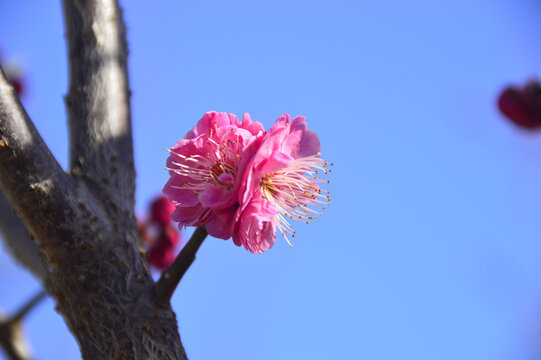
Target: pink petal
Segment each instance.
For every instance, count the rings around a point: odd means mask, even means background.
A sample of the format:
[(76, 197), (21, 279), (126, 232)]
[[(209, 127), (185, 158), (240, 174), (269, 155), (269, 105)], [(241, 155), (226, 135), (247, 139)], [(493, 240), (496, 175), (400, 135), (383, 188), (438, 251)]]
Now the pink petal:
[(280, 151), (274, 151), (261, 165), (260, 169), (257, 170), (263, 174), (271, 174), (288, 166), (294, 161), (294, 159)]
[(277, 213), (276, 209), (266, 200), (262, 198), (260, 192), (256, 192), (248, 205), (242, 213), (237, 223), (233, 229), (233, 241), (238, 247), (241, 243), (248, 251), (255, 253), (261, 253), (266, 250), (271, 248), (275, 242), (276, 236), (275, 226), (273, 221)]
[(177, 206), (175, 210), (171, 215), (172, 220), (176, 221), (182, 226), (197, 226), (204, 225), (204, 220), (203, 216), (207, 210), (203, 208), (200, 204), (190, 207)]
[(215, 215), (210, 222), (205, 225), (206, 229), (209, 235), (214, 236), (212, 237), (220, 238), (225, 240), (231, 237), (232, 223), (233, 225), (234, 210), (232, 208), (221, 211), (215, 211)]
[(231, 193), (226, 188), (212, 184), (208, 184), (198, 198), (200, 202), (203, 207), (212, 208), (218, 208), (226, 202), (231, 198)]
[(265, 133), (264, 127), (263, 126), (260, 122), (256, 121), (252, 121), (250, 116), (247, 112), (243, 115), (243, 119), (241, 124), (241, 128), (248, 130), (252, 135), (256, 135), (260, 133)]
[(284, 153), (288, 154), (294, 158), (298, 158), (315, 155), (321, 150), (318, 136), (312, 131), (307, 129), (307, 125), (304, 116), (297, 116), (291, 123), (289, 127), (289, 133), (282, 143), (281, 145), (281, 149)]
[(270, 128), (268, 132), (271, 132), (278, 128), (280, 128), (284, 127), (288, 124), (289, 124), (291, 118), (289, 114), (283, 114), (277, 119), (274, 125)]
[(165, 195), (172, 201), (176, 204), (179, 204), (183, 206), (194, 206), (198, 203), (198, 199), (196, 195), (192, 191), (184, 189), (179, 188), (180, 185), (184, 183), (186, 178), (177, 175), (173, 175), (168, 181), (162, 190)]
[(320, 140), (316, 133), (312, 131), (307, 129), (304, 133), (299, 144), (298, 151), (296, 158), (305, 157), (315, 155), (321, 152)]

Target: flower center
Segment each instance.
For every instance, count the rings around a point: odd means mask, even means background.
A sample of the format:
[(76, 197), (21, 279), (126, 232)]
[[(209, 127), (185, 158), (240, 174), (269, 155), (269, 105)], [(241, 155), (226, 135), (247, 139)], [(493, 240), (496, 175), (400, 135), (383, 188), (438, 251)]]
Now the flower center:
[(327, 174), (332, 171), (327, 167), (333, 164), (321, 159), (319, 154), (297, 159), (289, 166), (274, 173), (263, 176), (260, 185), (263, 197), (274, 205), (279, 212), (275, 218), (275, 223), (284, 238), (292, 246), (286, 234), (290, 234), (294, 238), (295, 232), (287, 219), (297, 220), (309, 224), (311, 219), (312, 220), (323, 214), (319, 210), (325, 209), (324, 205), (330, 205), (330, 192), (320, 188), (319, 183), (329, 183), (329, 180), (324, 180), (319, 178), (320, 172)]
[(173, 161), (170, 163), (176, 167), (174, 168), (165, 167), (179, 175), (188, 178), (185, 182), (173, 188), (191, 190), (196, 195), (203, 191), (209, 183), (225, 187), (229, 190), (232, 188), (237, 173), (239, 158), (238, 152), (240, 147), (237, 141), (228, 140), (222, 143), (219, 143), (210, 138), (206, 138), (211, 149), (205, 156), (199, 154), (186, 156), (168, 149), (169, 152), (178, 157), (179, 161)]

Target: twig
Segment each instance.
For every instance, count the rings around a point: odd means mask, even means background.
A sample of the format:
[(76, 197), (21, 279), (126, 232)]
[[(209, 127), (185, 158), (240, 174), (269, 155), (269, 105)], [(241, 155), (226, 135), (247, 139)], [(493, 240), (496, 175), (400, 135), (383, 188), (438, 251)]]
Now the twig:
[(195, 259), (195, 256), (202, 243), (208, 234), (204, 226), (201, 226), (196, 229), (188, 242), (177, 256), (173, 263), (161, 275), (155, 286), (156, 296), (156, 301), (164, 303), (169, 302), (177, 286), (182, 278)]
[(24, 317), (42, 300), (47, 296), (46, 292), (42, 290), (31, 298), (11, 317), (0, 320), (0, 345), (11, 360), (30, 360), (31, 357), (29, 348), (24, 338), (21, 326), (21, 323)]
[(0, 345), (10, 360), (30, 360), (32, 359), (29, 346), (23, 335), (21, 324), (18, 322), (16, 323), (0, 323)]
[(10, 321), (15, 322), (19, 322), (38, 304), (47, 296), (47, 293), (43, 290), (41, 290), (28, 300), (11, 319)]

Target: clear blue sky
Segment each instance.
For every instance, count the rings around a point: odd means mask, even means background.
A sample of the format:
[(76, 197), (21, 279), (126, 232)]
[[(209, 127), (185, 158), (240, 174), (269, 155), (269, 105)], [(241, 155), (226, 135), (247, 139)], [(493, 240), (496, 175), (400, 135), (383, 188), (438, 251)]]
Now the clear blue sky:
[[(356, 359), (393, 360), (523, 360), (541, 357), (541, 135), (518, 131), (499, 115), (494, 104), (499, 90), (508, 83), (522, 83), (541, 72), (541, 5), (535, 0), (437, 1), (183, 1), (123, 1), (128, 30), (137, 180), (137, 206), (140, 212), (166, 181), (165, 150), (185, 134), (206, 111), (248, 112), (268, 128), (282, 112), (307, 115), (309, 126), (321, 136), (323, 157), (336, 163), (330, 186), (334, 203), (319, 220), (310, 225), (295, 224), (297, 232), (293, 250), (279, 238), (274, 248), (259, 257), (234, 246), (231, 241), (208, 239), (174, 297), (183, 342), (191, 359), (291, 360)], [(28, 75), (29, 96), (24, 100), (30, 115), (61, 164), (67, 164), (67, 135), (63, 96), (67, 90), (67, 69), (60, 1), (4, 1), (0, 2), (0, 45), (7, 56), (18, 56)], [(28, 317), (26, 329), (38, 359), (73, 359), (78, 357), (78, 348), (49, 300)], [(39, 286), (2, 253), (0, 257), (0, 309), (12, 310)]]

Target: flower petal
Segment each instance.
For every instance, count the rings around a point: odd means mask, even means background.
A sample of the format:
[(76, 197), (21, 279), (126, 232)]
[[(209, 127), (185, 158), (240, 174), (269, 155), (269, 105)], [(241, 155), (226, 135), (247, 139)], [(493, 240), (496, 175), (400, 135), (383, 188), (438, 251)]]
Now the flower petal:
[(215, 215), (210, 222), (205, 225), (206, 229), (209, 235), (214, 236), (212, 237), (220, 238), (225, 240), (231, 238), (231, 230), (233, 222), (234, 212), (227, 209), (223, 211), (214, 211)]
[(294, 159), (284, 153), (280, 151), (274, 151), (261, 165), (259, 171), (263, 174), (271, 174), (290, 165), (294, 160)]

